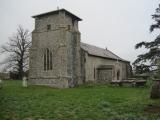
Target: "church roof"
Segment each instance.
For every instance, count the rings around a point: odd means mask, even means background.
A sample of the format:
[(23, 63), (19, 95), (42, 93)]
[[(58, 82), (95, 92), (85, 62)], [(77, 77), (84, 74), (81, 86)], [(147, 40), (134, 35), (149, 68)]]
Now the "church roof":
[(91, 45), (84, 43), (81, 42), (81, 48), (89, 54), (94, 56), (106, 58), (111, 59), (118, 60), (122, 61), (129, 62), (129, 61), (123, 59), (118, 56), (112, 52), (106, 49), (101, 48)]
[(70, 12), (65, 9), (58, 9), (60, 10), (56, 10), (44, 13), (32, 16), (34, 18), (42, 17), (48, 15), (58, 14), (61, 10), (63, 12), (64, 10), (65, 14), (66, 14), (78, 20), (79, 21), (83, 20), (82, 19)]

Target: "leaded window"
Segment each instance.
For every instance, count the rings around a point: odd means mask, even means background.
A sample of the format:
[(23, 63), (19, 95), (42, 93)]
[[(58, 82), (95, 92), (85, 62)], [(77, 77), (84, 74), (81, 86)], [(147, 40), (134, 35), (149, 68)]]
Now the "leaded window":
[(52, 68), (53, 64), (52, 66), (52, 52), (47, 48), (44, 53), (44, 68), (45, 72), (47, 70), (52, 70), (53, 66)]

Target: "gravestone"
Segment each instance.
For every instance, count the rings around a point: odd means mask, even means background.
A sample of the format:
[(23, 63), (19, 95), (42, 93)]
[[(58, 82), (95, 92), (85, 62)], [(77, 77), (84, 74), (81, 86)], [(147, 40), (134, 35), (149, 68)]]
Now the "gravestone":
[(24, 87), (27, 87), (27, 79), (24, 75), (22, 82), (22, 86)]
[(155, 81), (153, 85), (151, 90), (151, 94), (150, 98), (155, 99), (156, 99), (160, 98), (160, 80), (153, 80)]
[(0, 80), (0, 90), (2, 87), (2, 83), (3, 85), (1, 78)]

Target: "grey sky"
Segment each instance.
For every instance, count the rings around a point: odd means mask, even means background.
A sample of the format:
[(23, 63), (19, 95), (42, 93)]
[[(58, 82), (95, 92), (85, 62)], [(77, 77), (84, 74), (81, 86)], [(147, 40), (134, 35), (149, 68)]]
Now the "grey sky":
[(58, 5), (60, 8), (64, 8), (83, 19), (84, 20), (80, 22), (79, 26), (81, 34), (81, 38), (82, 42), (88, 43), (94, 45), (104, 48), (106, 47), (121, 57), (132, 62), (135, 60), (137, 55), (145, 50), (135, 50), (134, 45), (142, 40), (149, 41), (153, 40), (154, 35), (149, 33), (149, 27), (153, 22), (151, 18), (151, 14), (153, 14), (158, 6), (159, 0), (0, 0), (0, 13), (1, 17), (0, 28), (0, 45), (1, 45), (7, 42), (9, 37), (16, 31), (17, 25), (21, 25), (25, 28), (29, 29), (31, 32), (34, 28), (34, 19), (31, 18), (31, 16), (41, 13), (56, 10)]

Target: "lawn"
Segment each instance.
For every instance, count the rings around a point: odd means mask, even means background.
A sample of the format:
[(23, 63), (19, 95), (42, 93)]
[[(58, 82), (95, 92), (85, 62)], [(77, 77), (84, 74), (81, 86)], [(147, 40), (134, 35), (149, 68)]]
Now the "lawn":
[(144, 112), (144, 108), (149, 104), (160, 104), (160, 100), (153, 100), (149, 99), (150, 88), (146, 87), (142, 88), (120, 87), (111, 86), (103, 85), (86, 85), (68, 89), (56, 89), (48, 87), (36, 86), (31, 86), (27, 88), (23, 88), (20, 81), (4, 81), (4, 85), (2, 89), (0, 89), (0, 120), (156, 120), (160, 119), (160, 114), (149, 114)]

